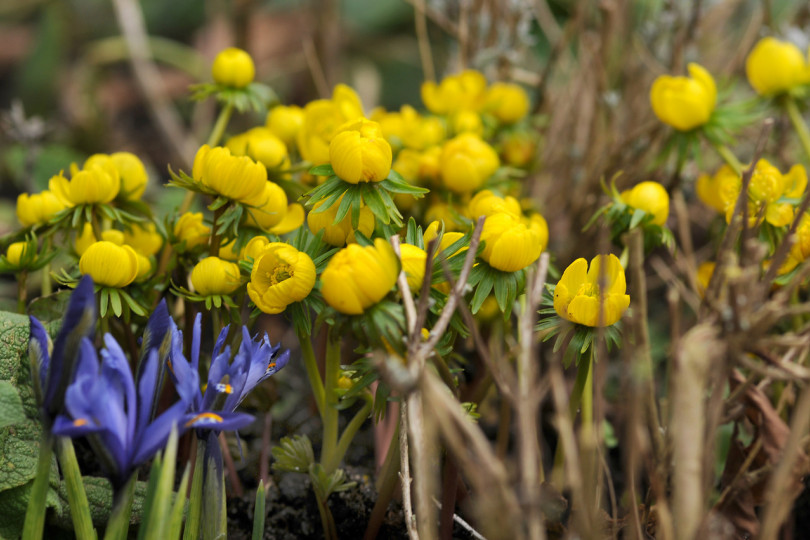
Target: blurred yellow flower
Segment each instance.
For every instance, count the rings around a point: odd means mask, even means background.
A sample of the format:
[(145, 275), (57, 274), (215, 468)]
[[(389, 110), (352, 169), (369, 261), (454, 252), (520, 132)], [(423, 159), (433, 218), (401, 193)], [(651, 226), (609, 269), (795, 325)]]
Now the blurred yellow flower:
[(148, 279), (152, 273), (154, 269), (154, 267), (150, 258), (140, 253), (136, 253), (137, 261), (138, 265), (138, 269), (137, 276), (135, 280), (137, 282), (142, 282)]
[(112, 242), (103, 240), (92, 244), (84, 251), (79, 261), (80, 272), (85, 275), (90, 275), (95, 283), (108, 287), (120, 288), (128, 285), (134, 281), (138, 275), (139, 268), (138, 257), (134, 250), (130, 247), (125, 245), (119, 246)]
[(497, 154), (490, 145), (475, 135), (465, 133), (454, 138), (444, 144), (441, 156), (441, 177), (446, 188), (457, 193), (464, 193), (476, 190), (496, 171), (500, 164)]
[(665, 188), (659, 183), (652, 181), (646, 181), (638, 184), (632, 188), (621, 193), (621, 197), (624, 203), (635, 209), (641, 210), (653, 216), (652, 224), (663, 226), (667, 221), (669, 214), (669, 196)]
[(734, 197), (734, 192), (739, 193), (739, 187), (734, 187), (739, 184), (738, 176), (732, 168), (727, 164), (723, 164), (714, 175), (701, 174), (696, 181), (696, 191), (699, 199), (707, 205), (720, 213), (725, 214), (727, 206), (727, 201)]
[(501, 154), (505, 162), (511, 166), (521, 168), (526, 167), (531, 164), (538, 151), (538, 142), (530, 133), (523, 131), (508, 133), (502, 143)]
[(529, 96), (521, 86), (513, 83), (496, 82), (490, 86), (487, 92), (485, 100), (485, 108), (490, 112), (503, 124), (512, 124), (522, 119), (528, 114), (530, 106)]
[(59, 212), (65, 209), (66, 205), (55, 195), (50, 190), (45, 190), (37, 194), (32, 194), (22, 193), (17, 197), (16, 214), (20, 223), (25, 227), (47, 223), (52, 218)]
[(510, 213), (500, 212), (486, 218), (481, 234), (481, 241), (485, 243), (481, 256), (493, 268), (506, 272), (515, 272), (524, 268), (538, 259), (548, 240), (548, 230), (544, 219), (538, 215), (532, 220), (522, 220)]
[(482, 137), (484, 130), (484, 126), (481, 118), (479, 114), (470, 110), (461, 110), (451, 116), (451, 123), (454, 134), (470, 133), (477, 136)]
[(349, 122), (340, 127), (330, 143), (329, 152), (330, 163), (336, 175), (345, 181), (354, 184), (361, 182), (378, 182), (384, 180), (390, 171), (392, 162), (392, 147), (382, 135), (379, 124), (372, 121), (361, 118)]
[(290, 164), (286, 144), (269, 129), (265, 127), (257, 127), (228, 139), (225, 146), (229, 149), (234, 156), (248, 156), (253, 160), (264, 165), (269, 171), (282, 172), (288, 169)]
[(335, 87), (331, 100), (322, 99), (309, 102), (304, 109), (304, 121), (297, 134), (297, 145), (302, 158), (314, 165), (321, 165), (329, 162), (329, 147), (332, 139), (342, 125), (349, 121), (363, 117), (362, 103), (354, 90), (344, 84), (340, 84)]
[(268, 231), (269, 232), (276, 235), (283, 235), (291, 232), (301, 227), (305, 219), (305, 214), (303, 206), (298, 203), (292, 203), (288, 205), (285, 213), (283, 219)]
[[(755, 166), (749, 185), (748, 196), (748, 213), (750, 226), (756, 224), (764, 208), (764, 217), (767, 222), (777, 227), (781, 227), (791, 223), (794, 216), (794, 206), (786, 202), (778, 202), (782, 197), (793, 198), (798, 198), (803, 194), (807, 184), (807, 175), (803, 166), (797, 165), (793, 166), (785, 176), (766, 159), (760, 159)], [(725, 213), (726, 221), (730, 222), (742, 185), (741, 176), (735, 174), (732, 179), (728, 179), (720, 194), (725, 204)]]
[(247, 209), (246, 214), (245, 223), (251, 226), (261, 228), (262, 230), (269, 231), (283, 220), (286, 214), (288, 202), (286, 194), (282, 188), (273, 182), (269, 181), (265, 183), (264, 193), (255, 208)]
[(303, 300), (308, 296), (314, 286), (316, 275), (315, 265), (310, 257), (306, 254), (285, 243), (276, 242), (266, 244), (254, 261), (250, 281), (247, 286), (248, 294), (256, 306), (263, 312), (273, 314), (282, 312), (289, 304)]
[(432, 81), (423, 82), (421, 88), (422, 99), (427, 109), (434, 114), (445, 115), (461, 110), (479, 110), (484, 103), (487, 83), (483, 74), (474, 70), (467, 70), (446, 77), (438, 84)]
[(713, 77), (706, 69), (695, 63), (689, 63), (688, 68), (690, 77), (662, 75), (655, 80), (651, 88), (650, 97), (653, 110), (657, 117), (663, 122), (680, 131), (688, 131), (707, 123), (715, 107), (717, 95), (716, 87)]
[(796, 45), (770, 37), (765, 37), (756, 44), (746, 59), (746, 74), (749, 82), (757, 93), (764, 96), (768, 96), (786, 92), (797, 86), (810, 82), (810, 65), (805, 57)]
[(247, 243), (241, 254), (243, 260), (249, 261), (251, 259), (255, 261), (264, 250), (270, 243), (270, 240), (264, 236), (256, 236)]
[[(355, 236), (351, 221), (351, 211), (338, 224), (334, 223), (342, 196), (331, 207), (322, 212), (316, 212), (323, 202), (316, 203), (307, 216), (307, 224), (314, 235), (324, 229), (323, 241), (334, 246), (342, 246), (346, 244), (355, 242)], [(367, 237), (371, 236), (375, 227), (375, 219), (372, 211), (366, 206), (361, 206), (357, 230)]]
[[(613, 325), (619, 320), (629, 305), (630, 297), (626, 293), (625, 271), (616, 255), (598, 255), (591, 261), (590, 268), (584, 258), (577, 259), (565, 270), (555, 289), (554, 296), (554, 308), (561, 317), (575, 323), (592, 327)], [(605, 290), (600, 289), (600, 269), (604, 265)], [(600, 325), (600, 301), (603, 305), (603, 319)]]
[(211, 148), (206, 144), (199, 149), (195, 157), (193, 167), (193, 179), (202, 185), (229, 199), (250, 205), (261, 204), (267, 180), (267, 171), (263, 165), (255, 162), (247, 156), (233, 156), (228, 148), (220, 147)]
[[(448, 231), (446, 228), (445, 231), (441, 238), (439, 246), (435, 253), (434, 257), (452, 245), (464, 236), (462, 232)], [(429, 242), (438, 237), (438, 233), (440, 224), (439, 221), (433, 221), (428, 225), (423, 234), (423, 243), (427, 246)], [(456, 254), (467, 250), (470, 246), (464, 246), (453, 253), (448, 254), (448, 256), (452, 256)]]
[(211, 229), (203, 221), (203, 214), (199, 212), (194, 213), (188, 212), (182, 215), (175, 224), (173, 230), (173, 234), (177, 241), (177, 247), (184, 243), (183, 251), (187, 251), (203, 244), (208, 243), (211, 233)]
[(236, 241), (235, 239), (225, 244), (221, 245), (218, 252), (217, 256), (221, 259), (232, 262), (240, 260), (242, 257), (243, 253), (234, 251), (236, 245)]
[(702, 298), (703, 297), (707, 289), (715, 269), (716, 264), (713, 262), (704, 262), (697, 268), (697, 280), (698, 292)]
[(255, 69), (253, 61), (250, 55), (246, 51), (233, 47), (225, 49), (218, 53), (213, 62), (211, 70), (214, 81), (218, 84), (235, 88), (243, 88), (253, 81), (255, 74)]
[(242, 285), (239, 266), (235, 263), (223, 260), (214, 256), (210, 256), (203, 259), (195, 265), (190, 274), (191, 285), (196, 293), (202, 296), (221, 295), (227, 295), (233, 293)]
[(120, 188), (120, 177), (118, 172), (111, 162), (107, 166), (94, 165), (81, 170), (76, 170), (69, 181), (61, 174), (52, 177), (49, 182), (49, 190), (66, 206), (73, 206), (81, 204), (109, 203), (118, 195)]
[(16, 267), (20, 267), (22, 259), (25, 257), (29, 244), (23, 241), (24, 242), (15, 242), (10, 244), (7, 249), (5, 256), (10, 264)]
[(468, 204), (468, 216), (475, 221), (482, 216), (491, 216), (497, 213), (505, 212), (518, 219), (522, 214), (520, 204), (518, 200), (511, 196), (501, 197), (488, 190), (482, 190), (473, 197)]
[[(82, 256), (89, 247), (98, 241), (93, 232), (91, 223), (85, 223), (82, 230), (81, 234), (77, 234), (74, 245), (77, 255)], [(123, 232), (112, 229), (102, 231), (102, 240), (121, 246), (125, 244), (125, 236)]]
[(427, 255), (426, 251), (414, 245), (404, 243), (400, 245), (400, 251), (402, 266), (406, 274), (408, 285), (412, 292), (416, 293), (420, 290), (424, 278)]
[(126, 199), (135, 200), (140, 198), (144, 192), (148, 182), (148, 176), (145, 168), (141, 160), (133, 154), (128, 152), (119, 152), (108, 155), (106, 154), (94, 154), (87, 159), (84, 165), (84, 170), (96, 166), (107, 167), (112, 166), (117, 170), (120, 178), (120, 192)]
[(457, 231), (465, 226), (462, 217), (464, 210), (443, 202), (433, 202), (427, 209), (425, 213), (425, 221), (429, 223), (436, 222), (444, 222), (445, 231)]
[(163, 244), (163, 237), (157, 232), (155, 224), (151, 222), (146, 222), (141, 225), (137, 224), (132, 225), (129, 230), (123, 232), (123, 243), (129, 245), (138, 252), (148, 257), (154, 255), (159, 251)]
[(387, 241), (377, 238), (372, 246), (361, 247), (356, 244), (352, 244), (334, 254), (321, 276), (323, 297), (328, 304), (341, 313), (353, 315), (362, 314), (366, 309), (382, 300), (392, 289), (396, 281), (399, 270), (399, 262), (391, 246)]
[(304, 112), (302, 108), (296, 105), (285, 106), (279, 105), (270, 110), (267, 116), (265, 125), (271, 132), (283, 141), (288, 148), (292, 147), (295, 144), (297, 135), (304, 122)]

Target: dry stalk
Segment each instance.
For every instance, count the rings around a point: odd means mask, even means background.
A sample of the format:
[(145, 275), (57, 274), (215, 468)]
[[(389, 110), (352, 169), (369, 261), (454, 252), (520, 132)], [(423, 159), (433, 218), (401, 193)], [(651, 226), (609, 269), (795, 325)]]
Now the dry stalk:
[(400, 415), (400, 428), (399, 433), (400, 455), (400, 479), (402, 490), (402, 503), (406, 526), (410, 540), (418, 540), (418, 533), (412, 507), (410, 485), (412, 480), (410, 476), (409, 453), (407, 429), (404, 427), (408, 425), (407, 404), (404, 400), (401, 404)]
[(324, 69), (318, 57), (317, 50), (313, 39), (309, 37), (302, 42), (303, 52), (311, 75), (314, 82), (320, 98), (328, 98), (330, 94), (329, 87)]

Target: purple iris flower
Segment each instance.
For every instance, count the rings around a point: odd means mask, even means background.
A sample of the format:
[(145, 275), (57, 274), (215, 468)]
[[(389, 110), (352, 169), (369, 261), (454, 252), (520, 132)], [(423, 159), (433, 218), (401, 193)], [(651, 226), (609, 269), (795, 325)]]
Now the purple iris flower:
[[(222, 431), (239, 429), (248, 425), (254, 420), (250, 414), (234, 412), (236, 408), (256, 386), (283, 368), (289, 361), (289, 350), (281, 351), (281, 344), (272, 345), (267, 334), (255, 340), (250, 335), (246, 327), (242, 326), (242, 340), (238, 350), (231, 362), (231, 348), (224, 345), (229, 329), (226, 325), (220, 333), (215, 343), (206, 387), (204, 393), (198, 389), (194, 398), (191, 411), (184, 418), (184, 427), (197, 429), (198, 436), (204, 437), (202, 430)], [(192, 335), (190, 370), (197, 374), (199, 368), (201, 333), (201, 314), (198, 313), (195, 319)], [(174, 367), (186, 361), (182, 355), (182, 334), (178, 332), (173, 348), (171, 362)], [(179, 379), (179, 374), (173, 370), (173, 378)]]

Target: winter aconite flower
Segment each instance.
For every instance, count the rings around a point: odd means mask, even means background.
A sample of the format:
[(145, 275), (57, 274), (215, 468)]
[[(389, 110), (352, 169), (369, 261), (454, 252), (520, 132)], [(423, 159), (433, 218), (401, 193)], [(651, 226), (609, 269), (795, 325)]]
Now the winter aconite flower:
[(340, 127), (330, 143), (329, 152), (330, 163), (336, 175), (345, 181), (354, 184), (361, 182), (378, 182), (384, 180), (390, 171), (392, 162), (392, 151), (391, 146), (383, 136), (378, 123), (360, 117), (360, 119), (349, 122)]
[[(93, 232), (91, 223), (85, 223), (82, 230), (81, 234), (77, 234), (74, 246), (77, 255), (81, 257), (86, 252), (89, 247), (98, 241)], [(121, 246), (125, 244), (125, 236), (123, 232), (112, 229), (102, 231), (102, 240)]]
[(90, 275), (97, 284), (117, 288), (125, 287), (134, 281), (138, 275), (139, 267), (137, 253), (130, 247), (125, 245), (121, 246), (117, 245), (112, 242), (103, 240), (91, 244), (82, 255), (79, 262), (80, 272), (85, 275)]
[[(749, 224), (752, 226), (757, 223), (764, 210), (764, 217), (767, 222), (777, 227), (781, 227), (790, 224), (793, 220), (795, 208), (788, 202), (782, 202), (782, 198), (793, 199), (799, 198), (804, 192), (808, 181), (806, 171), (802, 165), (795, 165), (784, 175), (766, 159), (760, 159), (757, 163), (751, 176), (748, 192), (748, 207)], [(725, 217), (729, 223), (734, 213), (734, 209), (742, 187), (741, 175), (735, 174), (726, 178), (724, 184), (717, 186), (719, 190), (719, 195), (725, 206)]]
[(148, 176), (145, 167), (139, 158), (133, 154), (128, 152), (119, 152), (108, 155), (106, 154), (96, 154), (88, 158), (84, 165), (85, 170), (94, 166), (112, 166), (117, 170), (120, 178), (120, 193), (130, 200), (139, 199), (145, 190), (148, 180)]
[(255, 208), (251, 209), (247, 212), (246, 223), (251, 226), (257, 227), (269, 232), (284, 219), (287, 211), (288, 201), (286, 194), (282, 188), (275, 183), (269, 181), (265, 183), (264, 193)]
[(402, 263), (403, 270), (405, 271), (408, 285), (413, 292), (418, 292), (421, 287), (424, 278), (427, 255), (425, 250), (413, 245), (403, 243), (400, 247), (400, 259)]
[(522, 214), (519, 201), (512, 196), (501, 197), (489, 190), (482, 190), (473, 197), (468, 204), (468, 213), (469, 217), (475, 220), (482, 216), (491, 216), (497, 213), (504, 212), (512, 215), (517, 218)]
[(632, 188), (621, 193), (621, 197), (625, 204), (635, 209), (641, 210), (652, 216), (652, 224), (663, 226), (666, 222), (669, 215), (669, 196), (666, 190), (661, 184), (651, 181), (646, 181), (638, 184)]
[(512, 124), (522, 119), (528, 114), (530, 105), (529, 97), (526, 92), (521, 86), (511, 83), (496, 82), (490, 86), (487, 92), (485, 100), (485, 108), (499, 120), (503, 124)]
[(302, 108), (295, 105), (285, 106), (280, 104), (269, 111), (266, 120), (266, 127), (276, 136), (281, 139), (289, 149), (295, 144), (297, 135), (304, 121), (304, 113)]
[(442, 180), (446, 188), (457, 193), (467, 193), (477, 189), (496, 171), (500, 164), (498, 156), (494, 149), (487, 143), (473, 134), (464, 133), (447, 142), (443, 147), (440, 162)]
[(124, 231), (123, 235), (125, 244), (129, 245), (138, 252), (148, 257), (156, 254), (162, 246), (163, 242), (162, 236), (157, 232), (155, 224), (151, 222), (146, 222), (142, 224), (135, 224), (128, 230)]
[[(307, 224), (314, 235), (324, 229), (323, 240), (332, 246), (342, 246), (346, 244), (355, 242), (355, 236), (351, 221), (351, 215), (346, 215), (338, 224), (334, 223), (342, 196), (338, 201), (326, 210), (321, 212), (317, 211), (323, 202), (316, 203), (312, 210), (307, 216)], [(375, 226), (375, 219), (372, 211), (366, 206), (361, 206), (357, 230), (367, 237), (371, 236)]]
[[(613, 325), (619, 320), (629, 305), (630, 297), (626, 293), (625, 271), (616, 255), (598, 255), (592, 260), (589, 269), (587, 261), (583, 258), (576, 259), (564, 272), (554, 291), (554, 307), (559, 316), (572, 322), (591, 327)], [(600, 321), (600, 302), (603, 306), (603, 313)], [(604, 291), (600, 286), (600, 279), (604, 279)]]
[(45, 190), (37, 194), (32, 194), (22, 193), (17, 197), (16, 214), (18, 219), (21, 224), (26, 227), (36, 225), (45, 224), (59, 212), (67, 207), (58, 197), (48, 190)]
[(61, 174), (52, 177), (49, 182), (49, 189), (55, 195), (67, 206), (73, 206), (81, 204), (109, 203), (118, 195), (120, 188), (120, 176), (116, 168), (110, 164), (94, 165), (74, 172), (69, 180)]
[(211, 232), (210, 228), (203, 223), (203, 214), (199, 212), (194, 213), (188, 212), (180, 216), (175, 224), (173, 230), (173, 234), (179, 245), (178, 247), (182, 247), (187, 251), (208, 242)]
[(274, 242), (267, 244), (255, 258), (251, 275), (251, 279), (247, 286), (247, 290), (251, 299), (262, 312), (273, 314), (282, 312), (289, 304), (300, 301), (308, 296), (315, 284), (316, 274), (315, 266), (311, 258), (306, 254), (285, 243)]
[(427, 109), (434, 114), (444, 115), (453, 113), (462, 110), (479, 110), (484, 103), (487, 82), (483, 74), (474, 70), (466, 70), (456, 74), (447, 76), (438, 84), (432, 81), (423, 82), (421, 88), (422, 99)]
[(522, 269), (537, 260), (547, 243), (548, 239), (548, 229), (544, 219), (539, 214), (535, 220), (523, 220), (511, 214), (504, 212), (500, 212), (486, 218), (481, 234), (481, 241), (485, 243), (481, 256), (493, 268), (506, 272), (515, 272)]
[(807, 60), (798, 47), (792, 43), (781, 41), (772, 37), (765, 37), (755, 45), (746, 60), (746, 74), (749, 82), (757, 93), (764, 96), (769, 96), (789, 91), (799, 85), (810, 83), (810, 67)]
[(286, 144), (270, 130), (264, 127), (256, 127), (246, 132), (232, 137), (227, 141), (226, 146), (235, 156), (247, 156), (255, 161), (263, 164), (268, 170), (279, 172), (289, 168), (289, 158)]
[(229, 47), (218, 53), (213, 62), (211, 70), (214, 81), (218, 84), (234, 88), (243, 88), (253, 81), (255, 74), (255, 69), (253, 61), (250, 55), (243, 50), (233, 47)]
[(233, 292), (241, 286), (240, 270), (237, 264), (223, 260), (217, 257), (210, 256), (201, 260), (192, 270), (190, 276), (191, 283), (195, 292), (202, 296), (221, 295), (227, 295)]
[(707, 123), (716, 105), (717, 92), (714, 80), (710, 73), (703, 67), (695, 63), (689, 63), (688, 68), (690, 77), (661, 75), (654, 82), (651, 89), (650, 96), (653, 111), (661, 121), (680, 131), (688, 131)]
[(363, 247), (356, 244), (351, 244), (334, 255), (321, 275), (323, 296), (327, 303), (341, 313), (353, 315), (361, 314), (368, 308), (382, 300), (392, 289), (396, 281), (399, 270), (399, 262), (391, 246), (387, 241), (378, 238), (374, 240), (374, 245)]
[(340, 84), (335, 87), (331, 100), (322, 99), (309, 102), (304, 109), (304, 119), (303, 124), (298, 131), (296, 138), (298, 149), (303, 159), (315, 165), (328, 164), (330, 157), (329, 150), (331, 141), (339, 128), (348, 121), (355, 120), (363, 116), (362, 103), (354, 90), (344, 84)]
[(233, 156), (228, 148), (220, 147), (211, 148), (206, 144), (199, 149), (194, 160), (192, 177), (200, 184), (229, 199), (250, 205), (261, 204), (267, 180), (267, 171), (263, 165), (255, 162), (247, 156)]
[(22, 268), (21, 262), (25, 261), (31, 257), (28, 257), (29, 249), (33, 246), (27, 242), (14, 242), (9, 245), (4, 256), (13, 267)]

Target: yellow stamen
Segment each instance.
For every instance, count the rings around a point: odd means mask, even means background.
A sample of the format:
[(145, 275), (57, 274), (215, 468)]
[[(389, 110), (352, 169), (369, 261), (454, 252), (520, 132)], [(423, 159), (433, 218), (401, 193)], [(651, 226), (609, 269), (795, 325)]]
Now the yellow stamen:
[(222, 417), (213, 413), (202, 413), (197, 415), (190, 420), (185, 424), (185, 427), (190, 427), (194, 424), (201, 420), (205, 419), (212, 420), (217, 423), (222, 423), (223, 421)]
[(73, 421), (73, 425), (76, 427), (81, 427), (88, 424), (88, 420), (83, 418), (80, 418)]

